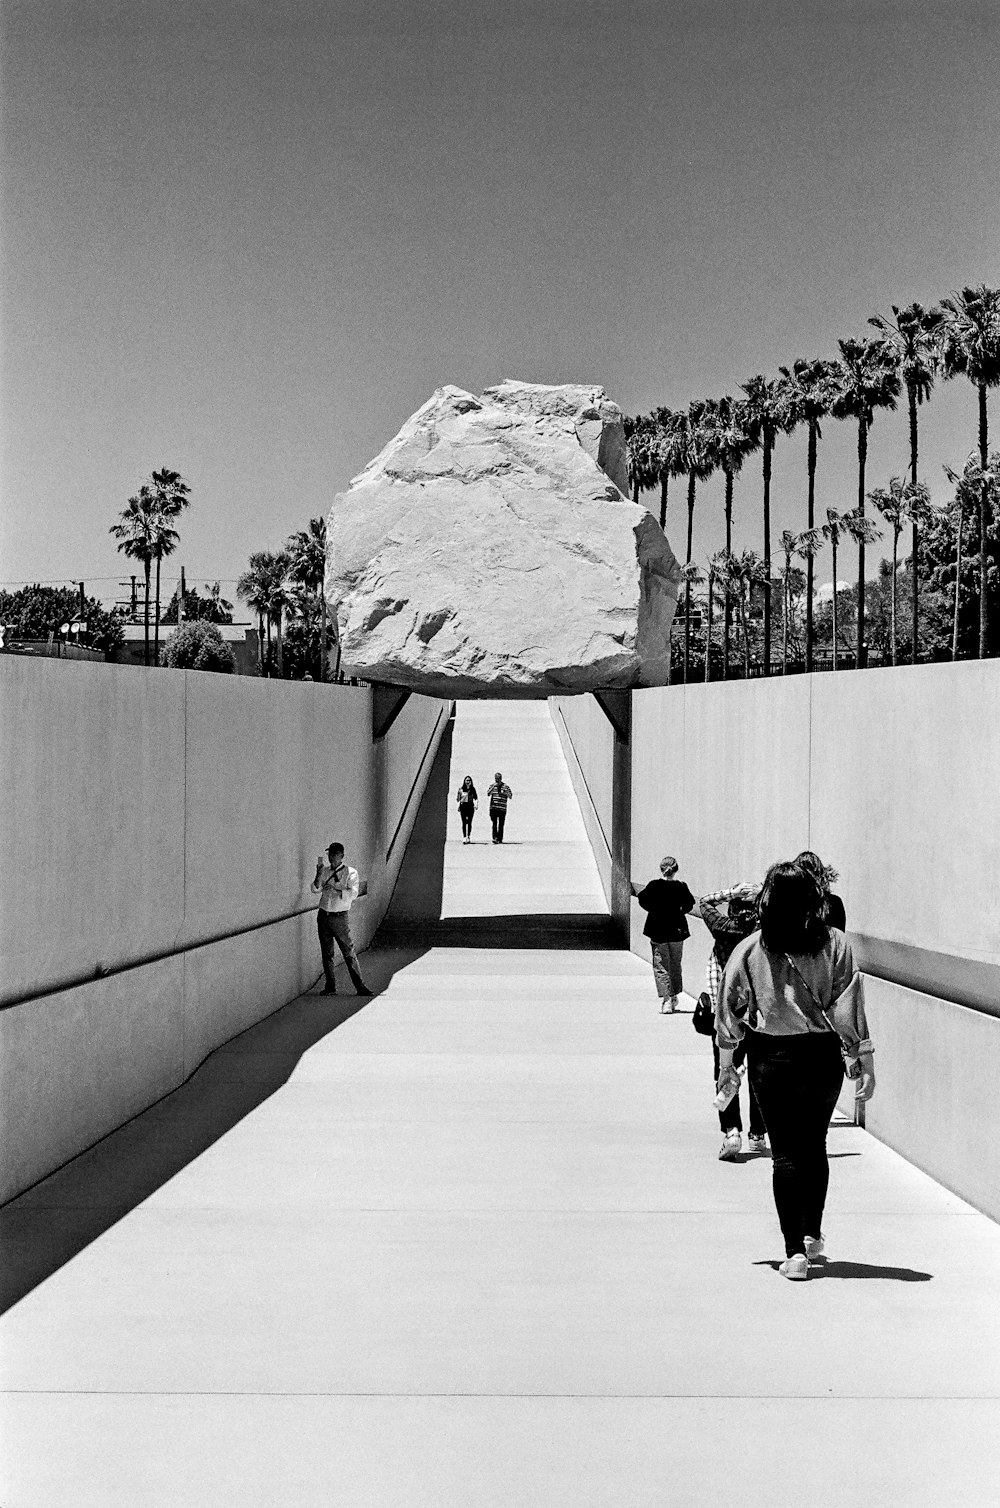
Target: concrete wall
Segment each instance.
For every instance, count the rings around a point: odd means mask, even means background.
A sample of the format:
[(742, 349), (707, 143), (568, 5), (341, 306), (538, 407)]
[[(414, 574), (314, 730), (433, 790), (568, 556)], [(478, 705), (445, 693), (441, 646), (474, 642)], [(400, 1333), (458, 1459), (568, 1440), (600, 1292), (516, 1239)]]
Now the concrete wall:
[(614, 733), (611, 724), (592, 696), (550, 697), (549, 707), (566, 759), (568, 768), (597, 864), (603, 888), (610, 908), (612, 893), (612, 846)]
[(386, 908), (450, 703), (412, 697), (383, 741), (371, 743), (371, 690), (14, 657), (0, 658), (0, 1006), (0, 1111), (3, 1142), (0, 1200), (17, 1192), (184, 1080), (210, 1050), (307, 988), (320, 972), (310, 884), (318, 852), (336, 836), (370, 884), (353, 914), (356, 941), (366, 946)]
[[(987, 661), (643, 690), (632, 695), (632, 876), (640, 881), (654, 876), (663, 853), (673, 853), (695, 894), (762, 877), (769, 864), (811, 846), (836, 867), (858, 961), (866, 972), (878, 1050), (879, 1095), (868, 1111), (867, 1127), (961, 1195), (1000, 1219), (1000, 1183), (995, 1162), (976, 1151), (988, 1121), (985, 1083), (1000, 1081), (1000, 666)], [(607, 721), (592, 698), (577, 698), (562, 725), (592, 788), (600, 781), (588, 763), (611, 760), (599, 747)], [(702, 988), (711, 938), (695, 920), (684, 958), (685, 989), (694, 995)], [(632, 949), (647, 958), (642, 911), (633, 906)]]

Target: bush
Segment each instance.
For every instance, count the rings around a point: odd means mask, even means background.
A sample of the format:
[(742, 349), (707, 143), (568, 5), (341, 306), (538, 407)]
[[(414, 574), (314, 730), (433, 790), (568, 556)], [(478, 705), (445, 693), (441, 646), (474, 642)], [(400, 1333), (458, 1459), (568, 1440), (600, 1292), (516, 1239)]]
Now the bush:
[(230, 673), (235, 671), (235, 656), (231, 648), (223, 639), (217, 626), (204, 620), (184, 624), (166, 639), (161, 656), (162, 663), (170, 668), (189, 669)]

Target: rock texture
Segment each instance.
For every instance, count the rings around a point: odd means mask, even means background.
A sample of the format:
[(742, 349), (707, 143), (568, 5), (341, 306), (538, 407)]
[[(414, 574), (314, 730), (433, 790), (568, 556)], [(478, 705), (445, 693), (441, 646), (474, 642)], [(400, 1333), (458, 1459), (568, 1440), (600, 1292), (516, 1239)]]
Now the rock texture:
[(437, 695), (530, 696), (666, 683), (670, 630), (681, 572), (656, 519), (626, 496), (625, 448), (620, 411), (600, 388), (505, 382), (478, 397), (454, 387), (439, 389), (335, 502), (328, 522), (327, 599), (338, 624), (344, 672)]

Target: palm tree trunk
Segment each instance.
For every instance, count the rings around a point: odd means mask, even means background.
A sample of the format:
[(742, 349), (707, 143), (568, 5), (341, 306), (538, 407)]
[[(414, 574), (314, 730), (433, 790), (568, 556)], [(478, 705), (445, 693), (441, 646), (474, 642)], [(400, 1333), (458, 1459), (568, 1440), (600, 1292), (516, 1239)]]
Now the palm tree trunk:
[(988, 485), (985, 477), (988, 461), (988, 435), (987, 388), (985, 384), (979, 384), (979, 435), (980, 465), (984, 475), (980, 490), (979, 515), (979, 586), (980, 592), (979, 615), (979, 641), (978, 654), (980, 658), (985, 658), (987, 651), (988, 625), (987, 570), (987, 503)]
[(320, 652), (321, 663), (319, 669), (320, 673), (318, 679), (325, 682), (327, 678), (328, 667), (327, 662), (328, 646), (327, 623), (327, 608), (325, 594), (325, 590), (321, 587)]
[(144, 561), (144, 665), (148, 668), (150, 661), (149, 627), (150, 617), (150, 561), (147, 557)]
[[(728, 679), (729, 671), (729, 655), (732, 620), (730, 592), (726, 586), (724, 600), (723, 663), (723, 679)], [(726, 471), (725, 511), (726, 541), (725, 545), (727, 558), (731, 557), (732, 545), (732, 515), (733, 479), (731, 471)]]
[[(810, 419), (809, 423), (808, 440), (808, 476), (807, 529), (812, 530), (814, 526), (815, 500), (815, 477), (817, 461), (817, 437), (818, 421)], [(806, 613), (805, 636), (805, 669), (807, 673), (812, 671), (814, 563), (811, 553), (806, 559)]]
[(276, 656), (277, 678), (283, 678), (282, 628), (282, 610), (279, 608), (277, 612), (275, 621), (276, 643)]
[(770, 493), (771, 483), (773, 438), (768, 430), (764, 439), (763, 463), (763, 564), (765, 573), (763, 615), (763, 675), (770, 676), (771, 627), (771, 601), (770, 590), (771, 568), (770, 519)]
[(962, 542), (964, 519), (964, 511), (960, 504), (958, 513), (957, 534), (956, 568), (953, 619), (952, 650), (952, 661), (957, 660), (958, 656), (960, 593), (960, 582), (962, 559)]
[(632, 487), (632, 499), (634, 503), (639, 504), (639, 499), (640, 488), (638, 479), (634, 479)]
[(742, 582), (739, 587), (739, 616), (744, 648), (744, 675), (746, 680), (750, 680), (750, 647), (747, 609)]
[(263, 677), (265, 672), (264, 649), (264, 616), (262, 612), (258, 612), (258, 673), (259, 677)]
[(159, 635), (160, 619), (161, 557), (158, 553), (156, 560), (155, 612), (154, 627), (154, 665), (159, 666)]
[(791, 559), (790, 555), (786, 554), (786, 559), (783, 596), (782, 651), (782, 676), (787, 675), (788, 642), (788, 627), (790, 596), (790, 581)]
[(669, 475), (665, 470), (661, 475), (660, 482), (661, 489), (660, 506), (660, 514), (659, 519), (661, 530), (665, 531), (665, 527), (667, 514), (668, 494), (668, 485)]
[(710, 566), (707, 581), (707, 627), (705, 643), (705, 656), (704, 679), (707, 684), (711, 679), (710, 660), (713, 617), (713, 572)]
[[(857, 636), (856, 659), (856, 668), (861, 668), (863, 664), (865, 637), (865, 545), (863, 539), (859, 539), (858, 548)], [(858, 516), (864, 518), (865, 488), (865, 473), (867, 453), (867, 420), (862, 416), (859, 420), (858, 441)]]
[[(693, 471), (689, 474), (687, 503), (688, 507), (686, 563), (690, 568), (693, 548), (693, 521), (695, 502), (696, 478)], [(683, 657), (683, 678), (686, 685), (688, 678), (690, 647), (690, 627), (691, 583), (689, 575), (685, 585), (685, 631)]]
[(838, 608), (837, 555), (837, 541), (831, 539), (833, 575), (832, 620), (833, 628), (833, 668), (836, 672), (838, 666)]
[[(911, 662), (917, 664), (919, 652), (919, 585), (918, 562), (919, 528), (915, 518), (912, 523), (912, 554), (911, 611), (912, 615), (911, 634)], [(918, 427), (916, 386), (912, 381), (908, 386), (910, 446), (910, 461), (911, 483), (915, 487), (918, 480)]]
[(891, 581), (891, 663), (894, 668), (897, 663), (897, 652), (896, 599), (898, 544), (900, 530), (894, 527), (893, 538), (892, 572)]

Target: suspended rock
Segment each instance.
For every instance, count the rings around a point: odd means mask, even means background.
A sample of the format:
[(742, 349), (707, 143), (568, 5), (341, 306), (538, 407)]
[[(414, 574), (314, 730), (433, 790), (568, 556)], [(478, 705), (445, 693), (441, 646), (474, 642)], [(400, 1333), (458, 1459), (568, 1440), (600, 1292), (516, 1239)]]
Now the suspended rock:
[(597, 387), (505, 382), (477, 397), (452, 386), (439, 389), (335, 502), (328, 522), (327, 599), (338, 625), (344, 673), (442, 696), (535, 696), (667, 683), (670, 628), (682, 573), (654, 517), (626, 496), (625, 448), (620, 409)]

